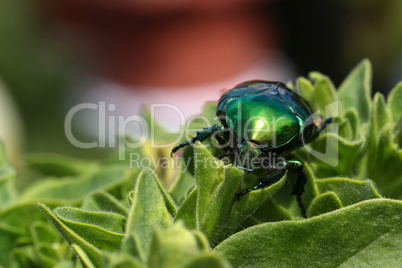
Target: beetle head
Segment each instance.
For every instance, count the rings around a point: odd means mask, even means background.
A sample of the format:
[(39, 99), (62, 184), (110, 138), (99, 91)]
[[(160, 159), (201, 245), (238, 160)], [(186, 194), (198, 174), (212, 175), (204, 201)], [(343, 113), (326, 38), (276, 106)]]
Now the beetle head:
[(243, 143), (239, 145), (236, 149), (235, 156), (235, 164), (237, 168), (250, 172), (254, 170), (256, 168), (256, 164), (261, 155), (261, 151), (255, 143), (250, 141), (244, 141)]

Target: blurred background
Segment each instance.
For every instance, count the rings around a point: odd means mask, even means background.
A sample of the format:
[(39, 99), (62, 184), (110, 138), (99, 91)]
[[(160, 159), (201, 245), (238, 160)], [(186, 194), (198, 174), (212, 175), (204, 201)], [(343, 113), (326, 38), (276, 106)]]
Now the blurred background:
[[(108, 1), (100, 0), (72, 0), (52, 1), (0, 0), (0, 136), (5, 142), (9, 157), (17, 164), (19, 153), (54, 152), (83, 157), (91, 157), (106, 154), (107, 150), (94, 148), (85, 150), (74, 147), (67, 139), (64, 130), (65, 117), (70, 109), (80, 103), (107, 103), (107, 115), (124, 116), (138, 114), (142, 104), (167, 103), (179, 106), (186, 118), (199, 113), (204, 102), (218, 99), (222, 92), (245, 80), (258, 79), (289, 81), (315, 70), (328, 75), (338, 87), (350, 70), (364, 58), (369, 58), (373, 66), (373, 91), (380, 91), (386, 94), (402, 77), (402, 0), (378, 1), (322, 1), (316, 0), (294, 1), (279, 0), (215, 1), (175, 0), (171, 1), (149, 0)], [(94, 141), (98, 130), (98, 112), (88, 110), (86, 114), (82, 113), (74, 120), (74, 135), (83, 141)], [(162, 125), (173, 132), (180, 128), (179, 116), (174, 111), (159, 109), (157, 116)], [(138, 126), (132, 125), (132, 132), (138, 131)]]

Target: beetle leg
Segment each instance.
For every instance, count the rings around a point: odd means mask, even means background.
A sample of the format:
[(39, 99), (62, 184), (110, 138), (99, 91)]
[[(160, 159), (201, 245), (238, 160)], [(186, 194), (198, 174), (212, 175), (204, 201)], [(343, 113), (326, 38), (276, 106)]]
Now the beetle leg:
[(303, 165), (300, 161), (294, 160), (290, 160), (286, 161), (286, 168), (290, 171), (292, 171), (298, 175), (297, 180), (293, 188), (292, 195), (293, 193), (296, 197), (299, 207), (304, 218), (307, 218), (306, 210), (302, 201), (302, 193), (303, 195), (305, 185), (307, 181), (307, 177)]
[(190, 140), (182, 143), (172, 149), (171, 153), (171, 157), (173, 157), (173, 156), (179, 149), (191, 144), (193, 144), (197, 141), (198, 141), (202, 142), (216, 132), (222, 129), (223, 127), (224, 126), (213, 125), (212, 127), (206, 128), (199, 132), (197, 132), (197, 135)]
[(302, 201), (302, 195), (304, 191), (304, 187), (307, 181), (306, 173), (303, 166), (301, 162), (296, 160), (289, 160), (285, 162), (285, 167), (276, 171), (265, 177), (258, 179), (259, 183), (256, 185), (241, 192), (236, 194), (237, 198), (247, 193), (258, 189), (267, 187), (275, 183), (280, 180), (286, 171), (294, 172), (298, 175), (296, 183), (293, 188), (292, 192), (296, 197), (297, 202), (300, 209), (303, 217), (307, 218), (306, 210)]
[(269, 175), (258, 180), (259, 182), (258, 184), (241, 192), (236, 194), (236, 195), (239, 200), (239, 197), (247, 193), (261, 188), (265, 188), (277, 182), (282, 178), (286, 171), (285, 169), (280, 169), (282, 170), (278, 170), (270, 174)]
[(229, 152), (227, 152), (219, 156), (218, 157), (219, 160), (221, 160), (227, 156), (235, 154), (235, 152), (231, 151)]
[(328, 125), (332, 123), (333, 117), (329, 117), (331, 118), (328, 118), (322, 121), (318, 127), (317, 132), (316, 130), (315, 136), (314, 138), (320, 134), (327, 126)]

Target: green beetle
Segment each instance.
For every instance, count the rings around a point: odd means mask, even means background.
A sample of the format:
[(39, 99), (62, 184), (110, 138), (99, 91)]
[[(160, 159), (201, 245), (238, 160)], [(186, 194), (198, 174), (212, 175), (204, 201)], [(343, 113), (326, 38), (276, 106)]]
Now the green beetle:
[(226, 153), (218, 157), (221, 159), (230, 155), (234, 155), (235, 165), (246, 172), (250, 172), (258, 168), (273, 170), (269, 175), (260, 179), (258, 184), (237, 194), (238, 197), (251, 191), (266, 187), (276, 182), (284, 175), (287, 170), (297, 173), (298, 177), (292, 192), (296, 197), (303, 216), (306, 217), (306, 212), (301, 199), (306, 181), (306, 175), (302, 163), (296, 160), (284, 160), (276, 164), (271, 163), (272, 155), (277, 156), (285, 155), (315, 139), (326, 126), (331, 123), (332, 118), (324, 119), (320, 116), (314, 117), (312, 110), (307, 101), (280, 82), (274, 82), (254, 80), (241, 83), (223, 94), (218, 103), (216, 114), (223, 126), (214, 125), (200, 132), (192, 139), (173, 148), (172, 155), (181, 148), (198, 141), (202, 141), (211, 136), (215, 137)]

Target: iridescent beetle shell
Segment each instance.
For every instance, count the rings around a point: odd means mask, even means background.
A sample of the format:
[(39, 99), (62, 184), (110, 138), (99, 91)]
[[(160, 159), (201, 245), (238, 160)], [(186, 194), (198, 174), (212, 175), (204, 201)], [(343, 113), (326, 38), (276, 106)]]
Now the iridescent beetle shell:
[(278, 82), (256, 81), (250, 81), (239, 84), (231, 90), (225, 92), (219, 100), (216, 113), (224, 127), (229, 128), (239, 144), (245, 141), (252, 141), (264, 150), (271, 150), (283, 147), (281, 151), (292, 150), (303, 145), (303, 142), (308, 143), (313, 137), (318, 128), (312, 120), (312, 110), (309, 104), (300, 96), (296, 93), (290, 90), (282, 83)]

